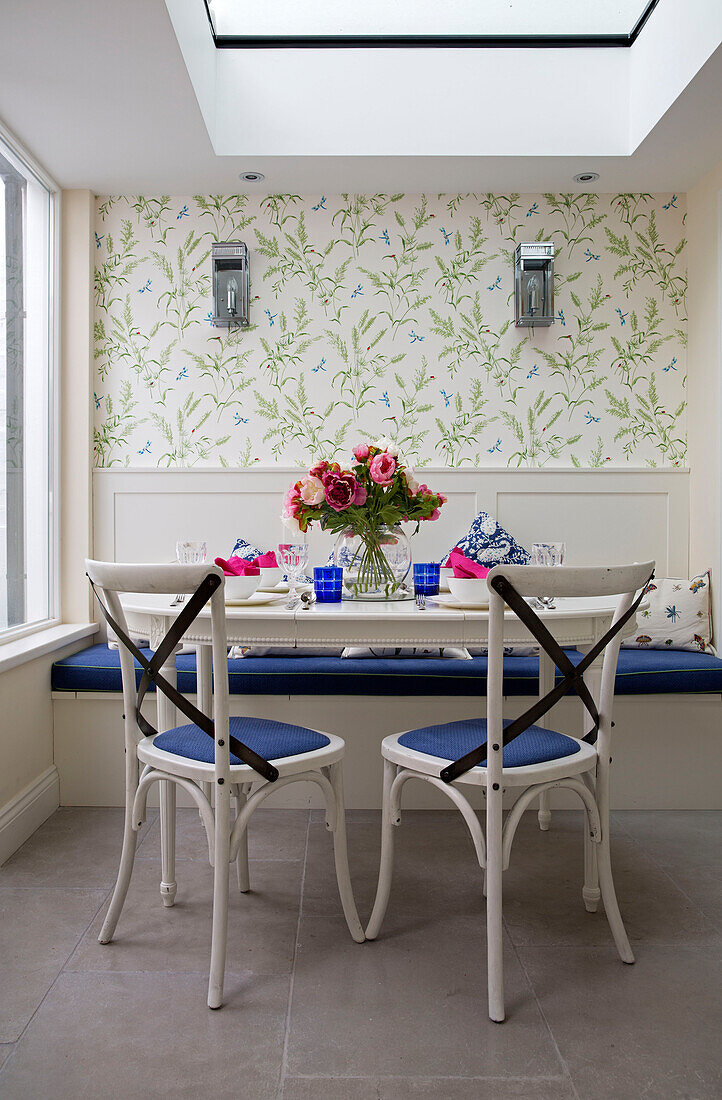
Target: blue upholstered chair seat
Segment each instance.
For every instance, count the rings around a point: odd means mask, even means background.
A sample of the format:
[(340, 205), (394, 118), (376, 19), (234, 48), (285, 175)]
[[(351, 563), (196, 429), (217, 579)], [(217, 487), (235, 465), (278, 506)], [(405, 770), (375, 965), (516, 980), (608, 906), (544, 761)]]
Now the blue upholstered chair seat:
[[(267, 760), (276, 760), (285, 757), (300, 755), (323, 748), (330, 744), (329, 737), (307, 728), (273, 720), (248, 717), (230, 717), (230, 734)], [(212, 764), (214, 760), (214, 740), (194, 724), (187, 724), (165, 731), (154, 738), (154, 746), (165, 751), (190, 759)], [(230, 765), (241, 765), (242, 761), (231, 752)]]
[[(487, 722), (482, 719), (468, 719), (459, 721), (420, 728), (403, 734), (398, 743), (406, 748), (445, 760), (454, 761), (487, 741)], [(579, 752), (579, 745), (573, 738), (543, 727), (532, 725), (503, 748), (503, 767), (508, 768), (527, 766), (567, 757)], [(512, 720), (504, 720), (504, 727), (508, 726)]]

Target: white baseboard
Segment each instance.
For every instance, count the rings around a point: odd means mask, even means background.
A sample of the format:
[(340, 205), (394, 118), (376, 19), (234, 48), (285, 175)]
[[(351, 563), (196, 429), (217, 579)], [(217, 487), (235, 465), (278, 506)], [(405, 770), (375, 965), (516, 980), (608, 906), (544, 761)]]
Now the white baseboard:
[(0, 865), (6, 861), (59, 806), (59, 778), (56, 766), (52, 765), (2, 808), (0, 808)]

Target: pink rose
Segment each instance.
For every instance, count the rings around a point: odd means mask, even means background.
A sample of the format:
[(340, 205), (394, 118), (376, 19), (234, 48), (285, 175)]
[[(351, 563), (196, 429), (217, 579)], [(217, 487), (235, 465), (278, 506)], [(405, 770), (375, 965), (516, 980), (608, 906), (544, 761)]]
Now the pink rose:
[(428, 517), (428, 521), (434, 521), (438, 519), (441, 513), (439, 508), (437, 506)]
[(353, 453), (356, 458), (359, 462), (363, 461), (368, 458), (369, 454), (369, 449), (368, 445), (364, 444), (359, 444), (354, 448)]
[(310, 474), (301, 480), (299, 494), (303, 503), (309, 506), (314, 506), (322, 503), (325, 496), (325, 492), (323, 483), (319, 477)]
[(367, 496), (367, 490), (357, 482), (354, 498), (352, 503), (355, 505), (362, 505), (366, 502)]
[(314, 465), (309, 471), (309, 476), (315, 477), (321, 479), (329, 467), (329, 463), (325, 460), (321, 460)]
[(373, 459), (370, 466), (370, 475), (373, 481), (383, 487), (391, 486), (394, 473), (396, 469), (396, 460), (387, 453), (383, 451)]
[(354, 502), (357, 488), (357, 481), (351, 473), (338, 474), (328, 471), (323, 478), (323, 486), (325, 490), (326, 501), (331, 508), (338, 512), (345, 510)]

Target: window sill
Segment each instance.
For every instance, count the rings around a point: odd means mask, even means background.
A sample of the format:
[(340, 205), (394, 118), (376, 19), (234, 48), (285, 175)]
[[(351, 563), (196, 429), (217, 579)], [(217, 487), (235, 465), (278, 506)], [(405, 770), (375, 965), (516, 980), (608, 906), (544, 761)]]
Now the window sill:
[(96, 623), (81, 623), (77, 624), (60, 624), (0, 645), (0, 674), (26, 662), (51, 653), (77, 641), (91, 637), (100, 629)]

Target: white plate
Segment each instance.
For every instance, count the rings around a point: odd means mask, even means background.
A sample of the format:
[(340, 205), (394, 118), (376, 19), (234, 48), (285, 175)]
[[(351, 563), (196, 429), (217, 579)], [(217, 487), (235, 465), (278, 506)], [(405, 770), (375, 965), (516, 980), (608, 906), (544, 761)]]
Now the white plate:
[[(274, 586), (264, 586), (260, 585), (257, 591), (261, 593), (286, 594), (290, 591), (290, 586), (287, 581), (283, 581)], [(297, 591), (301, 592), (311, 589), (312, 585), (307, 582), (302, 582), (297, 585)]]
[(489, 601), (481, 602), (462, 602), (450, 595), (448, 596), (437, 596), (429, 598), (432, 602), (439, 606), (458, 610), (462, 609), (475, 610), (489, 610)]
[(257, 591), (251, 596), (244, 599), (226, 599), (226, 606), (234, 607), (239, 606), (264, 606), (269, 604), (280, 603), (286, 599), (284, 593), (264, 592)]

